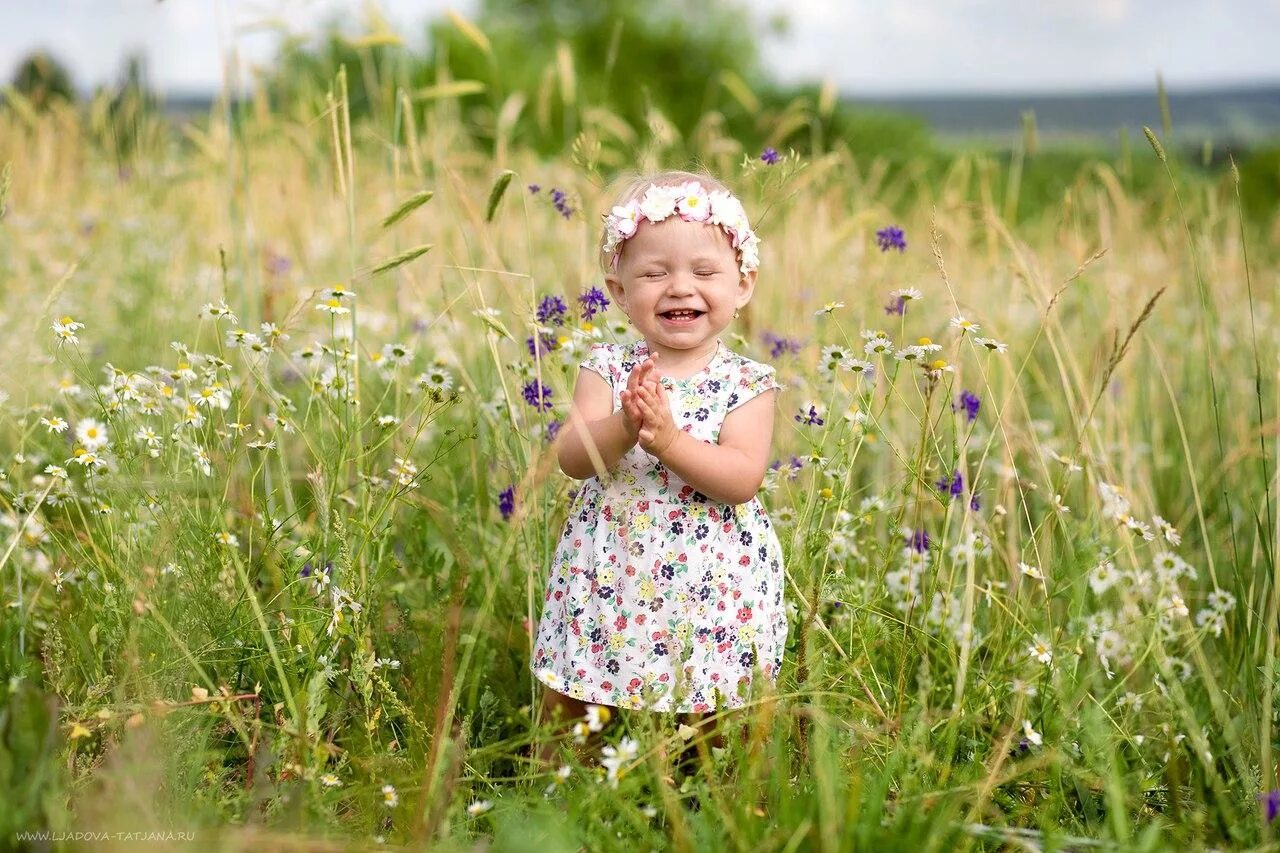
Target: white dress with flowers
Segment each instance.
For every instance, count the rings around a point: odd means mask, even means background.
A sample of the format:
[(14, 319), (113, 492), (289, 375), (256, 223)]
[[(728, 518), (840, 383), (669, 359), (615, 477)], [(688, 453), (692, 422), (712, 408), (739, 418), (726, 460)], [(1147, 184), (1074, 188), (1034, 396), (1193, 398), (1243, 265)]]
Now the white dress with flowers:
[[(740, 706), (750, 699), (752, 682), (760, 675), (772, 685), (780, 668), (787, 627), (784, 605), (782, 551), (770, 520), (757, 497), (739, 506), (711, 501), (637, 445), (624, 455), (608, 479), (588, 478), (574, 498), (553, 560), (531, 664), (538, 680), (561, 693), (591, 703), (662, 711), (701, 712)], [(705, 443), (716, 444), (725, 415), (744, 402), (778, 385), (773, 368), (734, 353), (722, 343), (705, 369), (685, 379), (663, 378), (676, 426)], [(615, 412), (629, 375), (649, 354), (644, 340), (628, 344), (595, 344), (582, 366), (600, 374), (612, 386)]]

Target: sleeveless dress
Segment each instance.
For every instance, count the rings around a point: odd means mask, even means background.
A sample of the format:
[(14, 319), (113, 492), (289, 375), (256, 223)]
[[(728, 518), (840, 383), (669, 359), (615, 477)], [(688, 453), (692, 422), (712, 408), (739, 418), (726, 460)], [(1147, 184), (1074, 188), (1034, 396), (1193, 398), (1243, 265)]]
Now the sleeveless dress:
[[(781, 664), (787, 629), (781, 547), (765, 509), (756, 497), (741, 505), (722, 504), (703, 495), (637, 445), (626, 453), (606, 481), (591, 476), (574, 497), (554, 556), (531, 663), (535, 677), (554, 690), (589, 703), (668, 712), (705, 712), (746, 704), (758, 675), (772, 686)], [(662, 378), (677, 427), (706, 443), (716, 444), (725, 415), (746, 401), (778, 385), (773, 368), (736, 354), (719, 341), (716, 353), (705, 369), (685, 379)], [(599, 373), (612, 387), (615, 412), (631, 371), (649, 355), (645, 341), (622, 344), (596, 343), (581, 367)]]

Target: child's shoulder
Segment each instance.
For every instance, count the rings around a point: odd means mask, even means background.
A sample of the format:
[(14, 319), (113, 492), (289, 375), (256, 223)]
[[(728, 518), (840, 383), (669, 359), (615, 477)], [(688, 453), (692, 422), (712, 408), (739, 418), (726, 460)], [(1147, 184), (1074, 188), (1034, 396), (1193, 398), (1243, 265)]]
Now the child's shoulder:
[(731, 372), (754, 376), (762, 376), (776, 372), (774, 366), (757, 360), (724, 346), (724, 363)]

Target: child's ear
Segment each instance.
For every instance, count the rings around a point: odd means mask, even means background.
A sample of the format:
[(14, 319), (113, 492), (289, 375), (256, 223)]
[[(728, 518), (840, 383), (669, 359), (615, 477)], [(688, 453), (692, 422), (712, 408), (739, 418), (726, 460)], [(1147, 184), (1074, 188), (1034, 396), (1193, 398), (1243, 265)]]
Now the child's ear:
[(615, 273), (611, 273), (605, 276), (605, 283), (608, 290), (613, 299), (625, 313), (626, 308), (626, 295), (619, 276)]
[(738, 295), (736, 303), (738, 308), (744, 307), (750, 300), (753, 294), (757, 278), (757, 271), (753, 270), (740, 277), (738, 291)]

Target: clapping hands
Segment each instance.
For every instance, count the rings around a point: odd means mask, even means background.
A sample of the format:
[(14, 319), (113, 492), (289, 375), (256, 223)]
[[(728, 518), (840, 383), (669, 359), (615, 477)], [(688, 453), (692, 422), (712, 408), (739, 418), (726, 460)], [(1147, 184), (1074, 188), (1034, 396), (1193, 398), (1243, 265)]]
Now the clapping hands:
[(678, 435), (667, 396), (656, 371), (656, 355), (652, 355), (631, 371), (626, 388), (620, 394), (624, 416), (627, 422), (629, 433), (636, 438), (642, 449), (655, 456), (659, 456), (669, 448)]

